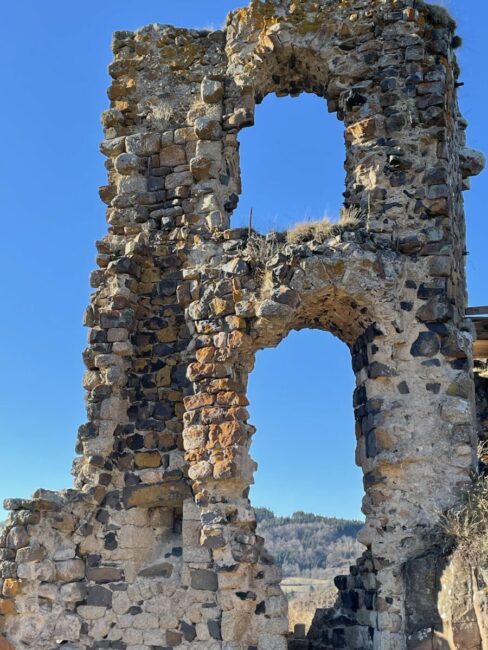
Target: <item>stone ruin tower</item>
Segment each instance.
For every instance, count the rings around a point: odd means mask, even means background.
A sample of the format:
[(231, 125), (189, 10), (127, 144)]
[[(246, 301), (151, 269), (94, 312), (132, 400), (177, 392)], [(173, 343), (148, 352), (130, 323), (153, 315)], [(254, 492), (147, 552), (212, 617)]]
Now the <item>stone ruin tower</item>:
[[(284, 650), (288, 647), (390, 650), (448, 648), (471, 650), (486, 648), (488, 630), (470, 599), (469, 576), (459, 577), (447, 588), (443, 576), (453, 573), (435, 535), (441, 512), (456, 502), (476, 463), (477, 426), (472, 354), (473, 326), (466, 318), (465, 235), (462, 192), (484, 164), (481, 155), (465, 147), (465, 123), (458, 109), (455, 24), (445, 11), (418, 0), (254, 0), (248, 8), (231, 12), (222, 31), (190, 30), (158, 24), (114, 35), (109, 109), (103, 115), (108, 183), (100, 192), (107, 207), (108, 234), (98, 243), (97, 270), (90, 276), (94, 292), (84, 320), (91, 331), (85, 357), (88, 422), (79, 429), (74, 488), (58, 493), (40, 490), (30, 499), (7, 500), (11, 515), (0, 541), (0, 649), (129, 650)], [(254, 428), (248, 423), (246, 387), (257, 350), (277, 345), (292, 329), (315, 328), (331, 331), (349, 347), (357, 383), (354, 395), (358, 463), (364, 471), (364, 554), (347, 576), (337, 578), (338, 597), (335, 609), (317, 614), (309, 640), (289, 640), (286, 607), (278, 571), (256, 531), (255, 514), (247, 496), (256, 466), (248, 453)], [(290, 239), (229, 228), (240, 194), (239, 131), (252, 125), (255, 106), (269, 93), (297, 95), (302, 92), (316, 93), (345, 125), (346, 207), (353, 215), (326, 234)], [(467, 593), (464, 611), (452, 604), (463, 589)], [(486, 380), (477, 390), (486, 397)]]

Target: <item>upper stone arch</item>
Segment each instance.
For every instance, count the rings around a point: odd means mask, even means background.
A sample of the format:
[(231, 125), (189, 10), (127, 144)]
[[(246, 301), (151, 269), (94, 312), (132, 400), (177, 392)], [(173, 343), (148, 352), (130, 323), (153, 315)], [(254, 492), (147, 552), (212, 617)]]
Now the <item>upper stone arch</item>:
[(341, 53), (334, 47), (333, 36), (335, 24), (326, 8), (315, 2), (310, 8), (303, 4), (295, 3), (292, 13), (287, 13), (283, 6), (270, 2), (255, 1), (247, 9), (238, 9), (229, 16), (227, 27), (226, 53), (229, 61), (228, 72), (242, 88), (248, 86), (254, 89), (256, 101), (260, 101), (269, 93), (297, 95), (305, 91), (325, 97), (328, 84), (333, 74), (334, 63)]
[[(255, 106), (268, 94), (297, 95), (305, 91), (326, 98), (329, 110), (344, 122), (346, 180), (345, 205), (358, 207), (366, 215), (368, 227), (390, 241), (408, 237), (416, 226), (412, 223), (422, 200), (427, 218), (434, 218), (452, 210), (447, 198), (431, 191), (431, 196), (422, 196), (416, 188), (429, 184), (434, 169), (439, 168), (438, 179), (451, 167), (455, 173), (466, 176), (466, 164), (452, 138), (462, 141), (465, 126), (460, 116), (454, 94), (457, 70), (450, 46), (455, 24), (444, 9), (421, 2), (332, 2), (328, 0), (297, 2), (290, 0), (254, 0), (248, 8), (238, 9), (230, 14), (226, 26), (225, 50), (227, 61), (224, 99), (224, 129), (234, 133), (253, 124)], [(232, 181), (223, 188), (225, 211), (231, 214), (241, 190), (238, 147), (231, 142), (226, 147), (227, 170)], [(452, 137), (439, 133), (446, 126), (443, 114), (446, 110), (458, 117)], [(432, 69), (424, 81), (421, 63), (427, 55), (432, 62)], [(447, 56), (451, 65), (446, 69), (443, 63)], [(443, 150), (439, 152), (436, 140), (443, 143)]]
[(367, 236), (355, 225), (339, 227), (326, 243), (320, 244), (312, 238), (309, 242), (293, 243), (281, 240), (279, 252), (263, 267), (256, 269), (261, 287), (256, 297), (256, 317), (251, 323), (250, 331), (256, 349), (275, 346), (292, 330), (311, 328), (329, 331), (352, 348), (359, 337), (377, 322), (389, 323), (382, 307), (384, 292), (400, 295), (402, 283), (400, 270), (394, 256), (389, 250), (366, 254), (361, 250)]
[[(239, 130), (254, 123), (255, 104), (261, 102), (267, 94), (298, 96), (302, 93), (311, 93), (326, 100), (330, 112), (337, 112), (338, 118), (343, 119), (338, 100), (341, 91), (352, 93), (350, 86), (367, 75), (364, 64), (347, 62), (349, 51), (340, 49), (337, 35), (342, 21), (337, 22), (330, 3), (291, 3), (290, 8), (284, 3), (267, 2), (252, 2), (249, 8), (236, 10), (229, 17), (226, 28), (227, 79), (224, 106), (227, 128)], [(236, 187), (240, 193), (239, 156), (237, 151), (230, 169), (236, 172)], [(352, 204), (348, 199), (349, 193), (346, 188), (346, 204)]]

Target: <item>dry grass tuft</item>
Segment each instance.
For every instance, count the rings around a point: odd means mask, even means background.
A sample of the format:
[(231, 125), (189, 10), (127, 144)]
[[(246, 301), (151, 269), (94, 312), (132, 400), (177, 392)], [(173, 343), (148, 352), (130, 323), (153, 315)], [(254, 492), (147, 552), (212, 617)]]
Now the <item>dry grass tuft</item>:
[(321, 244), (345, 231), (355, 229), (363, 222), (363, 214), (358, 207), (342, 207), (339, 219), (336, 223), (327, 218), (321, 220), (301, 222), (297, 224), (284, 233), (272, 232), (265, 236), (250, 230), (244, 253), (257, 268), (264, 269), (274, 256), (280, 253), (284, 243), (297, 244), (309, 241), (314, 241)]
[(339, 220), (339, 224), (343, 229), (347, 229), (347, 227), (356, 227), (364, 220), (364, 216), (360, 208), (353, 206), (348, 206), (341, 208)]
[[(457, 552), (473, 567), (488, 566), (488, 475), (475, 475), (472, 483), (466, 491), (460, 505), (451, 509), (444, 513), (441, 519), (441, 529), (448, 541), (448, 546)], [(486, 458), (488, 451), (486, 442), (479, 447), (479, 455), (481, 459)]]
[(309, 240), (316, 240), (322, 243), (331, 237), (339, 233), (340, 231), (337, 224), (330, 221), (328, 218), (318, 221), (313, 221), (298, 223), (286, 232), (288, 243), (297, 243)]
[(302, 222), (297, 224), (287, 231), (286, 235), (288, 243), (298, 243), (313, 240), (322, 243), (348, 229), (357, 227), (362, 221), (362, 213), (360, 209), (355, 207), (342, 207), (338, 222), (334, 222), (327, 218), (315, 221)]

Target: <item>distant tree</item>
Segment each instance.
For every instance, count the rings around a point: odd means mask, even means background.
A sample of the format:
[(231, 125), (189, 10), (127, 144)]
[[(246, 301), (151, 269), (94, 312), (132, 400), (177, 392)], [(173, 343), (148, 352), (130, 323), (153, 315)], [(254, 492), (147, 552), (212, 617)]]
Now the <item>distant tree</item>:
[(258, 524), (263, 522), (264, 521), (268, 520), (272, 520), (276, 517), (275, 516), (273, 511), (267, 508), (255, 508), (255, 513)]

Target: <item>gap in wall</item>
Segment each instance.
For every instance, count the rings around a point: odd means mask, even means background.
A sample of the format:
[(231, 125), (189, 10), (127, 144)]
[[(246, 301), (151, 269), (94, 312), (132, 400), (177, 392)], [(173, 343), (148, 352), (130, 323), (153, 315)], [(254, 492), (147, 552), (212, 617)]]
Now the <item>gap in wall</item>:
[(348, 347), (328, 332), (307, 329), (291, 332), (278, 347), (258, 352), (255, 367), (249, 378), (248, 394), (250, 406), (251, 423), (257, 428), (250, 452), (258, 467), (250, 495), (260, 522), (258, 531), (265, 539), (265, 546), (283, 570), (282, 587), (288, 597), (290, 630), (297, 622), (309, 626), (316, 608), (333, 605), (337, 593), (333, 584), (334, 576), (346, 573), (365, 548), (354, 540), (363, 518), (360, 510), (363, 493), (361, 471), (355, 464), (355, 442), (352, 397), (355, 384)]
[(240, 146), (242, 191), (238, 205), (232, 216), (232, 227), (248, 227), (251, 207), (253, 211), (253, 227), (262, 233), (287, 229), (297, 223), (321, 219), (326, 216), (336, 221), (343, 202), (343, 193), (345, 184), (343, 123), (327, 113), (327, 101), (312, 94), (303, 93), (297, 98), (268, 95), (256, 109), (254, 126), (242, 130), (239, 135)]

